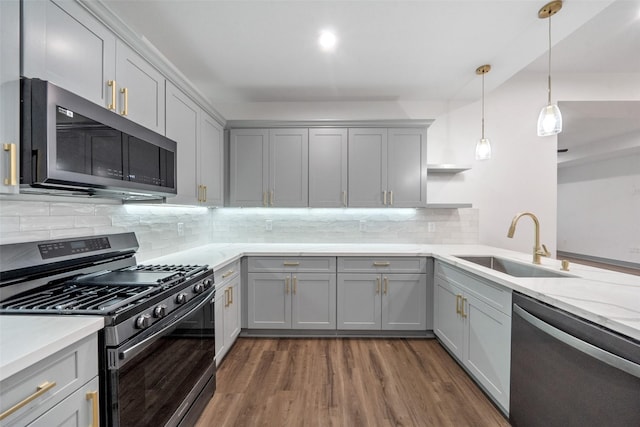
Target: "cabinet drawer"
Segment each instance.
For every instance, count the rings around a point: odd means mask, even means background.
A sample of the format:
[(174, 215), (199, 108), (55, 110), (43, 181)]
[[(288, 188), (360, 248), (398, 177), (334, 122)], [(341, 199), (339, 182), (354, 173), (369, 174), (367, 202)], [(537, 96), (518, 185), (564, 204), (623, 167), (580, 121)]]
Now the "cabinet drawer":
[(250, 257), (248, 260), (248, 272), (336, 272), (336, 257)]
[(338, 260), (338, 272), (343, 273), (369, 273), (374, 272), (397, 273), (426, 273), (426, 258), (422, 257), (340, 257)]
[(214, 271), (214, 282), (217, 286), (224, 281), (231, 279), (234, 276), (239, 273), (240, 273), (241, 265), (240, 259), (231, 263), (225, 265), (219, 268)]
[[(99, 381), (97, 377), (73, 393), (68, 397), (30, 424), (27, 426), (29, 427), (74, 426), (81, 427), (97, 425), (98, 421), (94, 420), (94, 416), (99, 413), (99, 406), (93, 405), (99, 405), (98, 401)], [(94, 397), (89, 398), (90, 393), (96, 393)]]
[(28, 398), (38, 391), (38, 387), (47, 383), (55, 385), (41, 395), (24, 406), (2, 421), (2, 426), (14, 426), (27, 424), (60, 402), (77, 389), (98, 375), (97, 356), (97, 335), (94, 334), (65, 349), (4, 380), (0, 385), (0, 412), (3, 412)]
[(435, 264), (435, 275), (464, 288), (464, 290), (474, 295), (482, 301), (510, 316), (511, 316), (511, 300), (512, 294), (511, 290), (503, 286), (448, 265), (438, 260)]

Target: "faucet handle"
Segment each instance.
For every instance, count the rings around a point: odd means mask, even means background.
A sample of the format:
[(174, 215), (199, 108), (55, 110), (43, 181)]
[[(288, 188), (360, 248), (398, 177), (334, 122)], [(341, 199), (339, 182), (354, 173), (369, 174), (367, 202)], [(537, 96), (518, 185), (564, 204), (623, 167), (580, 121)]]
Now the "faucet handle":
[(538, 250), (537, 253), (542, 256), (549, 257), (551, 255), (546, 246), (547, 245), (542, 244), (542, 249)]

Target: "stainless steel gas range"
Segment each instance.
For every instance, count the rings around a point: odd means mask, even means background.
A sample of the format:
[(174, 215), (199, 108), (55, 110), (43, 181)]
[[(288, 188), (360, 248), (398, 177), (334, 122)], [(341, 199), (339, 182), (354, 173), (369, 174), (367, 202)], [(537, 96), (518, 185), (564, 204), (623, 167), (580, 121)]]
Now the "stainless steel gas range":
[(0, 314), (41, 315), (104, 315), (105, 327), (99, 334), (101, 401), (101, 424), (105, 426), (163, 426), (192, 425), (215, 392), (215, 328), (213, 271), (206, 266), (190, 265), (136, 265), (135, 254), (139, 244), (133, 233), (118, 234), (4, 245), (0, 247)]

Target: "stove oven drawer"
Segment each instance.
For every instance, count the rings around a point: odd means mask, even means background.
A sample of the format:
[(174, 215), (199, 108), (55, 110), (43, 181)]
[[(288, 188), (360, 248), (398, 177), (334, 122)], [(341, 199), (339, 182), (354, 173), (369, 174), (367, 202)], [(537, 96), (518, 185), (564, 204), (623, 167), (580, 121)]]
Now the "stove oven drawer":
[(85, 384), (98, 375), (97, 344), (97, 335), (94, 334), (40, 361), (8, 378), (0, 383), (0, 426), (24, 426), (55, 406)]

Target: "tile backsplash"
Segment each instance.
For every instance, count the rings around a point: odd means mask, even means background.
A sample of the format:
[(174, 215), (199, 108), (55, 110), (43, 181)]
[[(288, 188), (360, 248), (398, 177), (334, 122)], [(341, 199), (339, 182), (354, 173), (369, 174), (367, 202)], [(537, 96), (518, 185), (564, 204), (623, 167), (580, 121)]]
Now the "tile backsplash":
[(240, 208), (209, 209), (196, 207), (88, 202), (2, 200), (0, 202), (0, 244), (135, 231), (140, 244), (137, 259), (141, 261), (209, 243), (232, 243), (255, 242), (306, 243), (315, 242), (338, 243), (348, 242), (367, 243), (417, 243), (470, 244), (479, 243), (478, 209), (284, 209)]

